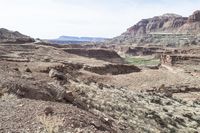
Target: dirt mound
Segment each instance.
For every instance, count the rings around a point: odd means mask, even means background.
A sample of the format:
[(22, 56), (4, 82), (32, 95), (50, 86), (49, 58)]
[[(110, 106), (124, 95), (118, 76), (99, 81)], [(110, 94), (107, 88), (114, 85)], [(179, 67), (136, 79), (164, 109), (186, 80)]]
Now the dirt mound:
[(133, 65), (125, 65), (113, 64), (109, 64), (104, 66), (94, 67), (86, 66), (84, 69), (88, 71), (96, 73), (102, 75), (110, 74), (113, 75), (126, 74), (134, 72), (140, 72), (141, 70), (141, 69)]
[(75, 48), (71, 49), (64, 49), (64, 51), (69, 53), (74, 54), (81, 56), (92, 58), (99, 59), (97, 60), (102, 60), (114, 63), (124, 63), (123, 59), (114, 51), (102, 49), (90, 49)]

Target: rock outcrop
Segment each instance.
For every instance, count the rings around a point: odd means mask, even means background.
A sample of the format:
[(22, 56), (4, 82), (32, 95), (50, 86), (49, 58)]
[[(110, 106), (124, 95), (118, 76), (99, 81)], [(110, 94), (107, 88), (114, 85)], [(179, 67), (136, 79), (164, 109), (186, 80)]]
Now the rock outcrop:
[(113, 64), (109, 64), (104, 66), (94, 67), (86, 66), (84, 69), (88, 71), (96, 73), (102, 75), (110, 74), (113, 75), (128, 74), (134, 72), (140, 72), (141, 70), (141, 69), (133, 65), (123, 65)]
[(193, 65), (196, 69), (199, 67), (197, 67), (200, 63), (200, 53), (199, 55), (200, 48), (191, 48), (189, 49), (175, 49), (170, 52), (169, 51), (163, 52), (165, 54), (161, 54), (160, 58), (161, 64), (166, 65), (173, 66), (177, 66), (177, 65), (181, 66), (185, 66), (189, 65), (191, 66)]
[(28, 36), (22, 34), (17, 31), (10, 31), (6, 29), (2, 28), (0, 30), (0, 42), (3, 43), (25, 43), (34, 42), (34, 39)]
[(148, 44), (157, 44), (169, 46), (185, 45), (192, 44), (195, 40), (195, 42), (199, 43), (198, 39), (197, 39), (200, 32), (200, 11), (195, 11), (191, 16), (187, 17), (183, 17), (179, 15), (173, 14), (165, 14), (161, 16), (157, 16), (152, 18), (147, 19), (143, 19), (140, 21), (135, 25), (127, 29), (127, 31), (115, 38), (110, 41), (111, 44), (132, 44), (130, 45), (137, 44), (141, 44), (139, 45)]
[(200, 21), (200, 10), (197, 10), (199, 11), (195, 11), (190, 17), (189, 15), (188, 22), (195, 22)]
[(124, 63), (123, 59), (114, 51), (110, 50), (102, 49), (95, 49), (79, 48), (68, 48), (63, 50), (68, 53), (77, 55), (86, 57), (93, 58), (100, 60), (102, 60), (114, 63)]

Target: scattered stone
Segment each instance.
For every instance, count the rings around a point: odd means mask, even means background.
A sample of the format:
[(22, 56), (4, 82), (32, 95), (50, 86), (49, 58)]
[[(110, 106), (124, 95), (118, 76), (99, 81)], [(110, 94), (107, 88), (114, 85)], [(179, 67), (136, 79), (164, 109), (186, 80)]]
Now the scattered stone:
[(75, 98), (72, 91), (66, 91), (64, 98), (65, 100), (71, 103), (74, 103), (72, 102), (76, 99)]
[(28, 80), (34, 79), (32, 75), (28, 74), (30, 75), (24, 74), (20, 76), (22, 77), (20, 78), (26, 79), (30, 79)]
[(46, 116), (52, 116), (54, 112), (53, 108), (51, 107), (46, 107), (44, 110), (44, 112)]
[(163, 105), (162, 100), (159, 98), (155, 98), (151, 99), (151, 102), (154, 103), (161, 105)]
[(29, 67), (26, 67), (25, 70), (25, 72), (32, 73), (32, 72)]
[(165, 91), (166, 87), (165, 89), (165, 84), (162, 84), (159, 88), (158, 90), (161, 91)]
[(0, 90), (0, 97), (4, 95), (3, 94)]
[(114, 123), (114, 121), (113, 120), (106, 117), (107, 118), (104, 117), (102, 117), (99, 119), (107, 125), (111, 127), (112, 127), (112, 123)]
[(51, 62), (51, 59), (47, 57), (46, 57), (42, 60), (45, 62)]
[(99, 122), (98, 122), (94, 121), (96, 122), (92, 121), (91, 124), (92, 125), (97, 129), (102, 131), (106, 131), (106, 129), (105, 125), (104, 125)]
[(12, 68), (16, 71), (19, 71), (19, 68)]

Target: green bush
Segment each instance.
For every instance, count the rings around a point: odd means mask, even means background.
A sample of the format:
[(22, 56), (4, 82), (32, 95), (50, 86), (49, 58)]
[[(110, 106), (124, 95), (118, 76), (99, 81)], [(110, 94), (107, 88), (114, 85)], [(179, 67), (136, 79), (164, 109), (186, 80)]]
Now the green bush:
[(157, 65), (161, 62), (159, 61), (161, 60), (152, 58), (138, 57), (133, 57), (129, 56), (125, 58), (125, 60), (128, 64), (132, 64), (138, 66), (150, 66)]

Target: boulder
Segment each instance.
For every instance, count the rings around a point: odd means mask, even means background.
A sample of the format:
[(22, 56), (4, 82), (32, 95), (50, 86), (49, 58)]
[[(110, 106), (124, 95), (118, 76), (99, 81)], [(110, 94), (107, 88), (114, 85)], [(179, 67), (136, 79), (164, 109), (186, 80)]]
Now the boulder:
[(75, 100), (75, 96), (74, 96), (72, 91), (66, 91), (65, 96), (64, 94), (64, 99), (69, 102), (71, 103)]
[(60, 72), (55, 69), (51, 69), (49, 72), (49, 77), (54, 78), (56, 78), (62, 80), (65, 78), (64, 74)]
[(52, 107), (46, 107), (44, 110), (45, 115), (47, 116), (51, 115), (49, 116), (53, 115), (54, 111)]
[(26, 67), (25, 70), (25, 72), (31, 73), (33, 72), (29, 69), (31, 68)]

